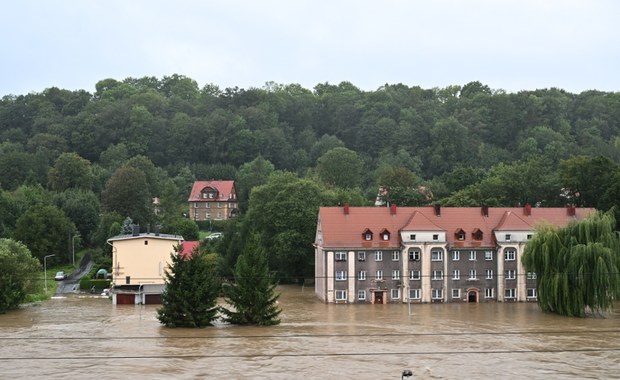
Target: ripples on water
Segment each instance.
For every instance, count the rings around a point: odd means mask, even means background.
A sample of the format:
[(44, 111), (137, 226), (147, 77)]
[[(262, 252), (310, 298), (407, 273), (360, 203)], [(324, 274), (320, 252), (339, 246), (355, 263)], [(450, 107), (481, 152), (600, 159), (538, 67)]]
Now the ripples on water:
[(72, 297), (52, 300), (0, 316), (0, 378), (61, 378), (78, 375), (88, 378), (169, 379), (312, 379), (333, 378), (356, 379), (399, 379), (404, 368), (412, 370), (415, 379), (462, 379), (527, 377), (531, 379), (568, 378), (618, 378), (620, 374), (620, 316), (617, 308), (605, 318), (573, 319), (541, 313), (535, 304), (515, 303), (501, 304), (349, 305), (328, 305), (317, 300), (310, 288), (280, 287), (281, 325), (270, 327), (245, 327), (222, 325), (201, 329), (168, 329), (161, 326), (156, 317), (157, 306), (113, 306), (109, 300)]

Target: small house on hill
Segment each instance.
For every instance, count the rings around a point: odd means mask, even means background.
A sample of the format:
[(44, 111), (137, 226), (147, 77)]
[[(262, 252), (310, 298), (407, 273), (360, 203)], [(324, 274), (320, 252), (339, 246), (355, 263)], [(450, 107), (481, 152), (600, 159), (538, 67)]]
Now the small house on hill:
[(230, 180), (224, 180), (220, 181), (198, 181), (194, 182), (189, 198), (189, 218), (195, 221), (218, 220), (226, 220), (235, 217), (238, 212), (238, 203), (237, 194), (234, 181)]

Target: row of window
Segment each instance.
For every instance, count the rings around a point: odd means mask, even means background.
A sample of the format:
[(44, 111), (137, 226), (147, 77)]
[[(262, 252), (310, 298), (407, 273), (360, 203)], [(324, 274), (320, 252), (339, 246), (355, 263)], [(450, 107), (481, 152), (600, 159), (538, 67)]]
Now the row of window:
[[(504, 257), (505, 261), (514, 261), (516, 258), (516, 250), (512, 249), (504, 249)], [(431, 250), (431, 261), (443, 261), (443, 250)], [(408, 255), (409, 261), (420, 261), (421, 252), (417, 250), (409, 250)], [(335, 251), (335, 261), (347, 261), (347, 251)], [(374, 261), (383, 261), (383, 251), (374, 251)], [(391, 261), (400, 261), (400, 251), (391, 251)], [(493, 251), (484, 251), (484, 258), (487, 262), (493, 260)], [(452, 261), (459, 261), (460, 257), (461, 251), (451, 251)], [(357, 261), (366, 261), (366, 251), (357, 252)], [(476, 261), (478, 253), (477, 251), (469, 251), (469, 261)]]
[[(211, 208), (211, 203), (209, 202), (203, 202), (202, 204), (206, 205), (205, 206), (205, 208)], [(222, 208), (223, 206), (224, 205), (220, 202), (217, 202), (216, 204), (216, 208)], [(194, 208), (199, 208), (199, 202), (194, 202)], [(231, 208), (235, 208), (237, 206), (233, 203), (231, 204), (229, 204)]]
[[(421, 300), (421, 289), (409, 289), (409, 300)], [(338, 301), (342, 301), (347, 300), (347, 290), (335, 290), (335, 299)], [(443, 299), (443, 289), (431, 289), (431, 299)], [(515, 288), (505, 289), (504, 296), (507, 299), (515, 299), (517, 293)], [(390, 289), (390, 298), (393, 300), (400, 300), (400, 293), (401, 289)], [(364, 290), (357, 290), (357, 301), (366, 301), (368, 291)], [(495, 288), (485, 288), (485, 292), (484, 297), (487, 299), (495, 298)], [(527, 299), (533, 299), (537, 298), (537, 292), (536, 288), (527, 288)], [(461, 289), (451, 289), (451, 297), (454, 299), (461, 299)]]
[[(347, 271), (335, 271), (335, 281), (343, 281), (347, 280)], [(431, 278), (433, 280), (443, 280), (444, 275), (442, 270), (433, 270)], [(505, 280), (512, 280), (516, 279), (516, 270), (506, 270), (504, 276)], [(419, 270), (410, 270), (409, 280), (420, 280), (421, 275)], [(363, 281), (367, 279), (367, 273), (364, 269), (358, 272), (357, 280)], [(468, 280), (478, 280), (476, 269), (470, 269), (468, 275), (469, 275)], [(494, 279), (494, 271), (488, 268), (485, 272), (485, 279)], [(452, 280), (460, 280), (460, 270), (452, 270)], [(392, 270), (392, 280), (400, 280), (400, 270)], [(375, 273), (375, 280), (383, 280), (383, 270), (377, 270)], [(537, 277), (535, 272), (527, 272), (527, 279), (531, 280)]]
[[(363, 240), (369, 241), (373, 240), (373, 232), (367, 228), (362, 234)], [(483, 232), (477, 228), (472, 234), (472, 238), (475, 240), (483, 240)], [(390, 232), (385, 228), (380, 234), (382, 240), (386, 241), (390, 240)], [(456, 238), (461, 241), (465, 240), (466, 234), (461, 228), (455, 234)], [(409, 241), (416, 241), (416, 234), (409, 234)], [(432, 234), (432, 241), (439, 241), (439, 234)], [(505, 234), (505, 241), (511, 241), (511, 234)], [(528, 240), (534, 236), (532, 234), (528, 234), (527, 237)]]

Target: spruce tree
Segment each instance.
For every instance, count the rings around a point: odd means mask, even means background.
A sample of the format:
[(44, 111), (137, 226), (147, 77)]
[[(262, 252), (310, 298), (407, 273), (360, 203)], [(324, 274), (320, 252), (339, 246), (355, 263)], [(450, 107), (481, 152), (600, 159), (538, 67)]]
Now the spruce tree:
[(537, 272), (538, 304), (543, 311), (552, 312), (563, 315), (583, 317), (589, 312), (598, 313), (611, 309), (615, 300), (620, 299), (620, 239), (618, 233), (614, 230), (616, 223), (612, 212), (604, 213), (599, 212), (582, 221), (572, 223), (564, 229), (558, 229), (547, 226), (539, 228), (536, 235), (526, 246), (522, 261), (526, 270)]
[(278, 316), (281, 311), (276, 304), (280, 294), (275, 293), (276, 284), (272, 283), (269, 277), (269, 270), (265, 253), (261, 247), (258, 234), (253, 233), (250, 240), (246, 246), (244, 253), (238, 257), (234, 273), (234, 283), (224, 286), (224, 293), (227, 303), (231, 305), (232, 309), (223, 308), (224, 320), (232, 324), (247, 325), (259, 325), (264, 326), (280, 324)]
[(220, 288), (219, 284), (215, 277), (215, 265), (213, 261), (208, 259), (206, 252), (197, 250), (187, 255), (175, 253), (171, 254), (172, 265), (166, 272), (166, 288), (162, 297), (162, 306), (158, 311), (158, 320), (167, 327), (205, 327), (211, 325), (216, 318), (218, 313), (217, 300)]

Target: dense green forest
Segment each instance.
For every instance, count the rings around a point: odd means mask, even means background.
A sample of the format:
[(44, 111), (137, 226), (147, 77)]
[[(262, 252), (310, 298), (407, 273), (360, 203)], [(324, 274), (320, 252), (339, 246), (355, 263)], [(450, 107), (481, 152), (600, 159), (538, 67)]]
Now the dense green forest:
[[(313, 89), (270, 83), (259, 89), (221, 88), (210, 83), (201, 89), (193, 79), (176, 74), (159, 79), (154, 77), (100, 80), (94, 93), (50, 88), (40, 93), (4, 96), (0, 102), (0, 237), (20, 240), (39, 258), (50, 252), (67, 252), (72, 243), (106, 250), (106, 238), (121, 231), (128, 218), (142, 226), (160, 224), (167, 232), (182, 233), (188, 239), (197, 238), (196, 228), (183, 216), (193, 180), (236, 179), (240, 200), (241, 218), (218, 228), (226, 229), (225, 238), (211, 249), (220, 253), (223, 273), (229, 274), (248, 234), (260, 232), (273, 269), (292, 277), (312, 274), (312, 244), (318, 206), (348, 202), (354, 205), (373, 205), (380, 185), (389, 190), (383, 201), (405, 206), (435, 203), (450, 206), (509, 206), (528, 203), (540, 207), (573, 204), (607, 210), (620, 203), (620, 94), (589, 90), (576, 95), (556, 88), (506, 93), (478, 82), (431, 89), (389, 83), (374, 91), (362, 91), (350, 82), (317, 84)], [(56, 260), (68, 261), (68, 254), (58, 254)], [(156, 210), (151, 200), (157, 196), (161, 201)]]

